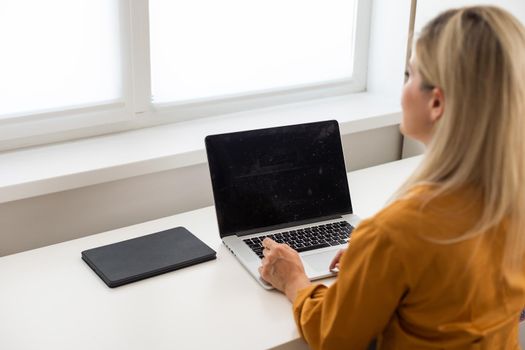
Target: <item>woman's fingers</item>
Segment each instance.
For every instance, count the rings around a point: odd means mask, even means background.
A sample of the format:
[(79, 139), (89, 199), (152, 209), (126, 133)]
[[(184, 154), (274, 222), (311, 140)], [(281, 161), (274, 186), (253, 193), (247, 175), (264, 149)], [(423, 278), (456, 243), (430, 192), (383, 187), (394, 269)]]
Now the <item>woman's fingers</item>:
[(259, 271), (260, 274), (263, 279), (278, 289), (282, 291), (287, 282), (294, 277), (300, 272), (304, 274), (304, 270), (300, 259), (297, 252), (285, 244), (280, 244), (268, 238), (265, 238), (262, 243), (264, 248), (263, 253), (263, 257)]
[(263, 252), (263, 258), (261, 262), (261, 266), (259, 268), (259, 272), (262, 278), (266, 281), (273, 284), (272, 273), (274, 269), (273, 262), (275, 261), (274, 256), (276, 252), (278, 243), (269, 238), (265, 238), (262, 243), (263, 247), (264, 247)]
[(344, 250), (342, 249), (340, 249), (336, 254), (332, 260), (330, 264), (329, 269), (332, 270), (338, 267), (340, 259), (342, 255)]
[(262, 243), (263, 248), (263, 256), (266, 257), (271, 254), (270, 253), (270, 252), (272, 249), (272, 247), (274, 251), (277, 244), (276, 242), (269, 238), (265, 238)]
[(336, 254), (329, 266), (329, 270), (334, 270), (334, 269), (339, 267), (339, 262), (342, 255), (345, 251), (347, 249), (340, 249)]
[(270, 279), (269, 269), (267, 265), (266, 266), (263, 264), (258, 268), (261, 278), (267, 282), (271, 282)]
[[(286, 245), (278, 243), (269, 238), (265, 238), (262, 242), (264, 248), (263, 253), (264, 258), (262, 264), (262, 268), (266, 265), (270, 264), (270, 259), (273, 261), (275, 258), (282, 255), (285, 256), (289, 253), (290, 254), (296, 251)], [(332, 260), (329, 266), (329, 270), (333, 270), (339, 267), (339, 262), (343, 253), (344, 253), (346, 249), (340, 249), (336, 254)]]
[(276, 245), (279, 244), (270, 238), (266, 237), (262, 242), (262, 246), (265, 248), (270, 249)]

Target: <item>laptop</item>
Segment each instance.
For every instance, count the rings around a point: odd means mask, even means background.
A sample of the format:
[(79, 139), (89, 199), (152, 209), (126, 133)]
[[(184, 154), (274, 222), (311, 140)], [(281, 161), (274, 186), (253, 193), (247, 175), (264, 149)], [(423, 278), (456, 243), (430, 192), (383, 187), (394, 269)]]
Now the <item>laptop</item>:
[(329, 271), (329, 264), (339, 249), (346, 247), (352, 231), (360, 219), (353, 214), (338, 123), (333, 120), (206, 136), (205, 142), (219, 231), (222, 241), (248, 271), (266, 289), (273, 288), (260, 277), (258, 270), (263, 256), (261, 242), (267, 236), (280, 243), (286, 243), (299, 252), (308, 278), (312, 280), (333, 276), (337, 271)]

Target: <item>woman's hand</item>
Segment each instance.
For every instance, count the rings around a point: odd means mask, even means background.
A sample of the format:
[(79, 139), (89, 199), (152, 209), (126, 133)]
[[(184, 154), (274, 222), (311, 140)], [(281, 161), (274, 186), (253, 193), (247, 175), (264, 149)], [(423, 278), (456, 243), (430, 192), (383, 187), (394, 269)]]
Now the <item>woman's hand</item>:
[(339, 262), (341, 257), (346, 250), (348, 248), (344, 248), (339, 250), (331, 262), (329, 268), (330, 271), (334, 270), (339, 268)]
[(289, 300), (293, 302), (299, 290), (309, 286), (311, 283), (306, 276), (302, 262), (297, 252), (287, 245), (277, 243), (269, 238), (265, 238), (262, 243), (264, 248), (263, 253), (262, 266), (258, 268), (262, 278), (277, 289), (285, 293)]

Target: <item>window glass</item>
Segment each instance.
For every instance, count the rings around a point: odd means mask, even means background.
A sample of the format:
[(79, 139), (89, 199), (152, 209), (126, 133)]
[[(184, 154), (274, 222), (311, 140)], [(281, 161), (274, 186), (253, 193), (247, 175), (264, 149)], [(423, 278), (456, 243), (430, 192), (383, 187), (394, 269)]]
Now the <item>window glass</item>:
[(150, 0), (150, 34), (152, 93), (154, 103), (177, 102), (250, 93), (333, 81), (352, 78), (355, 0), (190, 0), (184, 1)]
[(2, 50), (0, 57), (0, 117), (41, 111), (63, 109), (88, 105), (120, 99), (122, 95), (122, 71), (121, 67), (118, 0), (0, 0), (0, 46)]

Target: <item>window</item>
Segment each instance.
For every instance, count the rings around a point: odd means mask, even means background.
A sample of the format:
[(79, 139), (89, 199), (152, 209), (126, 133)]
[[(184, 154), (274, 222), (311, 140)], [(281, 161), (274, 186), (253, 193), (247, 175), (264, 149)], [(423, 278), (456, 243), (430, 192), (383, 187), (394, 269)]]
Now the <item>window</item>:
[(121, 50), (120, 46), (118, 0), (1, 0), (0, 5), (0, 42), (2, 46), (2, 54), (0, 60), (0, 118), (26, 115), (46, 111), (58, 111), (88, 106), (118, 102), (123, 100), (122, 85)]
[(29, 145), (37, 134), (42, 143), (75, 137), (139, 127), (209, 115), (220, 114), (365, 90), (370, 0), (223, 0), (1, 0), (0, 5), (0, 43), (3, 49), (0, 64), (0, 149), (13, 148), (12, 140), (21, 140), (18, 145)]

